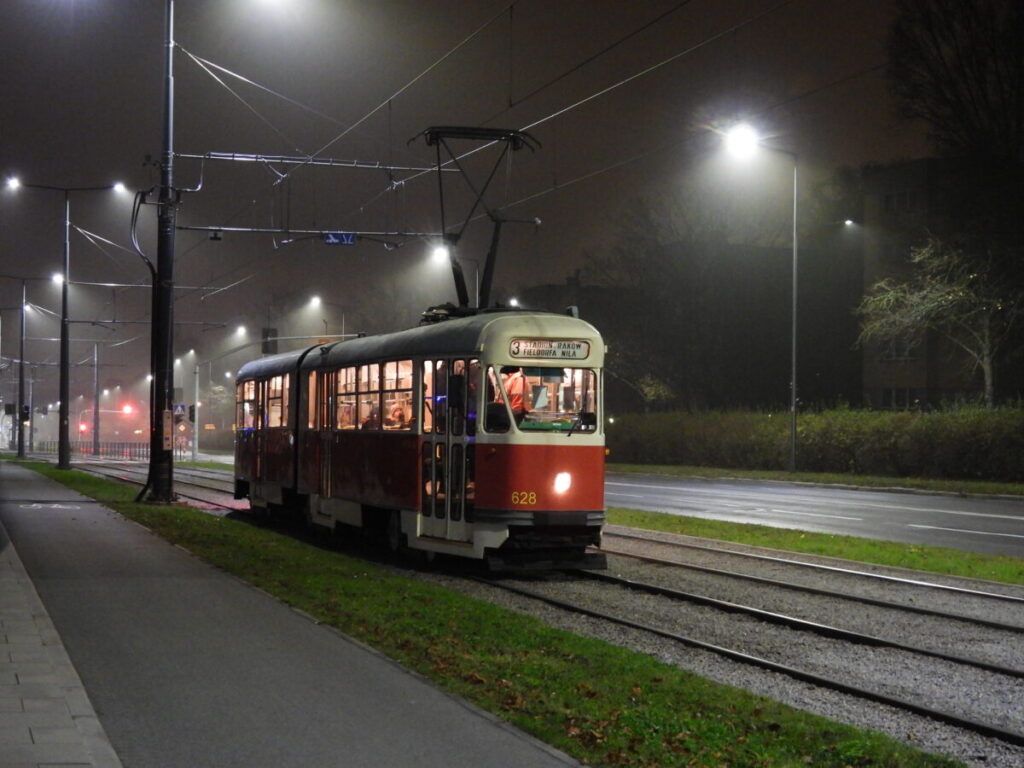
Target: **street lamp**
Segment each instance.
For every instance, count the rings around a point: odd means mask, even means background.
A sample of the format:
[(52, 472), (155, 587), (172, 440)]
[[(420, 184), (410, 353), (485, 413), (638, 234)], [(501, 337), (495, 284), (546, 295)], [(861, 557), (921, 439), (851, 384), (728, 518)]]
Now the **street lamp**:
[(58, 469), (70, 469), (69, 403), (70, 399), (70, 344), (68, 307), (70, 275), (70, 195), (75, 192), (102, 191), (125, 188), (121, 183), (95, 186), (66, 187), (22, 182), (14, 176), (7, 180), (7, 188), (14, 191), (22, 187), (63, 192), (65, 217), (63, 259), (63, 268), (59, 281), (61, 285), (61, 313), (59, 395), (60, 404), (58, 430)]
[(797, 316), (798, 258), (798, 236), (797, 231), (798, 209), (798, 157), (796, 153), (764, 145), (757, 131), (747, 124), (738, 124), (725, 133), (724, 142), (727, 151), (733, 156), (739, 159), (749, 159), (759, 147), (792, 157), (793, 165), (792, 249), (792, 277), (791, 336), (790, 407), (790, 439), (788, 468), (791, 473), (796, 471), (796, 454), (797, 432), (796, 424), (797, 408)]

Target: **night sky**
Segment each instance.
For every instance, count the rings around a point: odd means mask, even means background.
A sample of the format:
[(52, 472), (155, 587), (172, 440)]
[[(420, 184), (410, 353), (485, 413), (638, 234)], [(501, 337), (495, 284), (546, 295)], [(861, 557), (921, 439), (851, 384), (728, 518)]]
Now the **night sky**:
[[(542, 219), (542, 226), (507, 225), (494, 288), (506, 298), (527, 285), (561, 281), (581, 264), (582, 251), (609, 248), (618, 236), (617, 218), (628, 201), (688, 183), (707, 169), (708, 129), (745, 116), (762, 124), (776, 146), (798, 153), (807, 179), (824, 177), (840, 166), (926, 156), (921, 130), (894, 117), (881, 68), (891, 4), (882, 0), (668, 1), (525, 0), (521, 2), (405, 0), (179, 0), (176, 4), (176, 151), (184, 153), (224, 152), (303, 155), (322, 151), (324, 157), (419, 166), (433, 163), (433, 150), (414, 137), (431, 125), (529, 126), (542, 148), (521, 151), (497, 175), (486, 200), (513, 218)], [(0, 34), (0, 173), (30, 183), (67, 187), (124, 182), (132, 192), (157, 185), (162, 119), (164, 4), (158, 0), (6, 0)], [(204, 232), (178, 231), (175, 282), (198, 289), (177, 291), (176, 320), (200, 324), (179, 325), (175, 350), (209, 360), (239, 342), (234, 328), (270, 326), (298, 335), (360, 331), (379, 331), (413, 324), (425, 305), (454, 299), (450, 272), (429, 263), (430, 242), (413, 238), (394, 250), (369, 241), (350, 248), (324, 246), (318, 238), (239, 234), (212, 242)], [(435, 231), (440, 227), (436, 174), (301, 167), (283, 183), (265, 166), (177, 160), (177, 186), (202, 188), (183, 197), (179, 225)], [(58, 191), (0, 191), (0, 274), (29, 278), (29, 302), (57, 312), (60, 290), (47, 279), (62, 267), (63, 197)], [(131, 195), (91, 192), (71, 195), (72, 224), (118, 245), (97, 246), (75, 230), (70, 241), (72, 281), (148, 284), (148, 270), (130, 248)], [(91, 360), (93, 340), (102, 344), (101, 386), (136, 386), (149, 367), (148, 327), (120, 323), (72, 326), (72, 360)], [(149, 290), (74, 285), (71, 319), (128, 321), (148, 318)], [(56, 400), (56, 372), (58, 323), (34, 309), (29, 314), (27, 360), (39, 363), (36, 403)], [(17, 357), (18, 280), (0, 279), (3, 357)], [(446, 176), (447, 224), (460, 224), (469, 200), (454, 173)], [(491, 230), (483, 220), (470, 225), (459, 253), (482, 258)], [(780, 165), (767, 166), (766, 194), (785, 200), (792, 176)], [(154, 206), (142, 210), (139, 241), (150, 258), (156, 258)], [(490, 149), (465, 161), (475, 184), (481, 184), (496, 155)], [(71, 394), (92, 393), (92, 369), (76, 367)], [(236, 369), (250, 352), (216, 360), (208, 375)], [(188, 54), (248, 79), (261, 89), (217, 70), (218, 82)], [(585, 65), (580, 64), (664, 14), (663, 18)], [(11, 402), (17, 377), (8, 370), (0, 394)], [(318, 310), (303, 308), (313, 293), (325, 300)], [(611, 88), (676, 55), (672, 62)]]

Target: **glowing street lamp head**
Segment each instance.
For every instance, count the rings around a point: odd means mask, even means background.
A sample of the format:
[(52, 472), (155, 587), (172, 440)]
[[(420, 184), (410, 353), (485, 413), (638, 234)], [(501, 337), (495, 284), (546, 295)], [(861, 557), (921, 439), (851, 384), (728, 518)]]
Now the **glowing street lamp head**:
[(54, 273), (51, 278), (53, 282), (59, 285), (64, 282), (64, 276), (60, 273)]
[(112, 185), (112, 188), (116, 193), (121, 194), (126, 193), (127, 189), (123, 182), (118, 181)]
[(236, 335), (240, 336), (245, 335), (246, 331), (246, 329), (244, 325), (239, 325), (236, 330)]
[(125, 415), (129, 415), (133, 413), (133, 406), (130, 404), (126, 404), (122, 407), (122, 411)]
[(8, 189), (13, 190), (17, 190), (21, 185), (20, 180), (16, 177), (9, 177), (6, 181), (6, 185)]
[(725, 133), (724, 141), (727, 152), (738, 159), (748, 159), (755, 153), (760, 143), (760, 137), (757, 131), (750, 125), (743, 123), (734, 126)]
[(432, 260), (437, 263), (442, 263), (448, 261), (450, 257), (450, 251), (446, 245), (438, 245), (433, 248), (432, 253)]
[(309, 303), (312, 308), (316, 308), (320, 307), (322, 302), (320, 296), (312, 296)]

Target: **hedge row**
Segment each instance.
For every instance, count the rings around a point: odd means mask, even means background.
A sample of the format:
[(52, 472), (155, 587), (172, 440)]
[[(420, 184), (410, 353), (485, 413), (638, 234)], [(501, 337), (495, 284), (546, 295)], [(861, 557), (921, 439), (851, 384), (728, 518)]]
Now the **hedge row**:
[[(1024, 482), (1024, 408), (983, 409), (970, 407), (938, 412), (884, 412), (843, 409), (799, 415), (797, 426), (797, 466), (800, 471)], [(607, 429), (612, 461), (624, 463), (687, 465), (743, 469), (785, 470), (788, 466), (790, 431), (789, 413), (729, 412), (673, 412), (617, 416)]]

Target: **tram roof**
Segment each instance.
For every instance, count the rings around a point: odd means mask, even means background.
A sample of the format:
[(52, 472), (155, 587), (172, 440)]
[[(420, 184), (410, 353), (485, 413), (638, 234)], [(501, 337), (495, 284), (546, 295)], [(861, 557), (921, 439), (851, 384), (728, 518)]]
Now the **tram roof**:
[[(316, 345), (312, 347), (262, 358), (243, 365), (238, 374), (239, 379), (258, 378), (295, 370), (299, 365), (303, 369), (335, 368), (369, 361), (418, 357), (463, 355), (478, 354), (485, 338), (493, 332), (505, 332), (521, 336), (556, 337), (573, 337), (600, 340), (599, 332), (589, 323), (567, 315), (519, 310), (515, 311), (486, 312), (463, 318), (457, 318), (396, 332)], [(603, 345), (596, 353), (591, 365), (603, 363)]]

